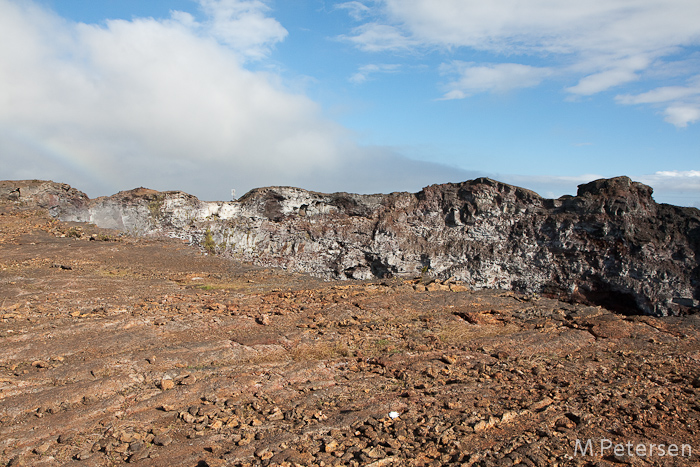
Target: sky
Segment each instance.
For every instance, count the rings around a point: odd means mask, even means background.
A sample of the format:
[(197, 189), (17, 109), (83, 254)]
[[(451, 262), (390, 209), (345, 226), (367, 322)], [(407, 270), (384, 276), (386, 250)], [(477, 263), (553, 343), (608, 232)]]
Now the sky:
[(577, 184), (623, 174), (653, 187), (656, 201), (700, 208), (700, 11), (698, 0), (371, 0), (341, 1), (299, 0), (0, 0), (0, 179), (49, 179), (70, 184), (94, 198), (141, 186), (162, 190), (182, 190), (207, 200), (227, 200), (260, 186), (285, 185), (325, 192), (385, 193), (395, 191), (417, 191), (430, 184), (463, 181), (484, 176), (534, 190), (546, 198), (576, 193)]

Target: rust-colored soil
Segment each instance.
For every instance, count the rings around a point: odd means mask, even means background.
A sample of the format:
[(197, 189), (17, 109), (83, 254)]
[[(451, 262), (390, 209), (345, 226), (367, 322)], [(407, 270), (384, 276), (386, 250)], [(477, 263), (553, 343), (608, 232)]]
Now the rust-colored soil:
[(498, 466), (603, 465), (700, 465), (700, 316), (672, 318), (625, 317), (597, 308), (499, 291), (470, 292), (458, 284), (428, 284), (426, 280), (371, 282), (324, 282), (311, 277), (255, 267), (208, 256), (175, 240), (134, 238), (84, 225), (59, 223), (41, 212), (23, 211), (0, 205), (0, 465), (51, 466), (156, 466), (319, 465), (389, 466), (460, 465)]

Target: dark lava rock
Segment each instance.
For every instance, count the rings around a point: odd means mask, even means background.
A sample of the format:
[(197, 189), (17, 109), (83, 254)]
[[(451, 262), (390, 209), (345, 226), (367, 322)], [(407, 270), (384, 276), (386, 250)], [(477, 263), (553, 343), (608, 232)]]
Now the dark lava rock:
[(428, 186), (418, 193), (393, 193), (384, 195), (326, 194), (287, 187), (271, 187), (252, 190), (236, 202), (204, 202), (183, 192), (157, 192), (141, 188), (93, 200), (65, 185), (48, 182), (1, 182), (0, 198), (48, 207), (53, 215), (65, 221), (88, 221), (104, 228), (115, 228), (143, 234), (163, 234), (205, 246), (207, 251), (262, 265), (307, 272), (324, 278), (365, 279), (398, 276), (460, 280), (473, 289), (494, 288), (541, 294), (604, 307), (627, 314), (679, 315), (698, 311), (700, 296), (700, 210), (655, 203), (650, 187), (623, 177), (598, 180), (579, 186), (577, 195), (546, 200), (532, 191), (484, 178), (469, 181)]

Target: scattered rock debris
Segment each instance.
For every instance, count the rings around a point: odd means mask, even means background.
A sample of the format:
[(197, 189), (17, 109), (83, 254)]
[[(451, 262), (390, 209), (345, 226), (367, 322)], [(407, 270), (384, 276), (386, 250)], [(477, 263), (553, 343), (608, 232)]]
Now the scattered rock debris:
[[(449, 286), (418, 292), (410, 281), (325, 282), (311, 277), (207, 256), (175, 240), (124, 236), (83, 225), (80, 235), (62, 236), (70, 228), (41, 212), (0, 205), (0, 349), (0, 465), (49, 466), (479, 466), (540, 466), (697, 465), (700, 458), (700, 316), (671, 317), (623, 316), (601, 308), (501, 291), (457, 291)], [(640, 456), (626, 446), (657, 447), (656, 455)], [(602, 440), (625, 449), (600, 452)], [(71, 264), (70, 272), (56, 271), (52, 264)], [(89, 241), (99, 235), (119, 241)], [(591, 439), (591, 451), (579, 451)], [(661, 443), (667, 455), (658, 455)]]

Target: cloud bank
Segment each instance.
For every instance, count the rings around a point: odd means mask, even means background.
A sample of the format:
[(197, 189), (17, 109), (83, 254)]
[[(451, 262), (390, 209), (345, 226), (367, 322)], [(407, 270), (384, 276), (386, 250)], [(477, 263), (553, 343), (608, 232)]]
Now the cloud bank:
[[(658, 106), (668, 122), (683, 127), (700, 119), (700, 95), (697, 84), (700, 74), (696, 66), (687, 66), (692, 60), (692, 49), (700, 44), (700, 2), (693, 0), (592, 0), (581, 2), (550, 0), (445, 0), (438, 2), (430, 0), (378, 0), (362, 3), (364, 7), (374, 6), (373, 14), (363, 13), (365, 21), (344, 38), (362, 50), (370, 52), (405, 51), (415, 49), (449, 51), (461, 48), (500, 55), (505, 62), (473, 64), (445, 64), (453, 77), (443, 98), (452, 99), (465, 98), (479, 92), (502, 92), (504, 88), (533, 87), (550, 77), (569, 83), (563, 88), (572, 98), (590, 96), (633, 82), (649, 89), (637, 95), (618, 96), (619, 103)], [(684, 82), (672, 94), (663, 88), (653, 89), (654, 72), (662, 68), (675, 70), (674, 78)], [(530, 61), (535, 56), (549, 65), (539, 68), (512, 60)], [(648, 93), (665, 93), (666, 99), (649, 102)], [(524, 77), (519, 87), (515, 77)]]
[(198, 0), (206, 19), (198, 21), (188, 13), (174, 11), (168, 19), (139, 18), (131, 21), (113, 20), (100, 25), (69, 22), (29, 1), (0, 0), (0, 53), (0, 148), (1, 178), (51, 178), (72, 184), (94, 196), (142, 185), (158, 189), (182, 189), (207, 199), (225, 199), (234, 187), (240, 195), (252, 187), (270, 185), (293, 185), (324, 191), (343, 190), (362, 192), (419, 188), (430, 183), (468, 178), (469, 173), (435, 164), (411, 162), (388, 149), (359, 147), (348, 130), (324, 117), (318, 105), (305, 96), (286, 90), (274, 74), (250, 71), (244, 64), (263, 58), (288, 32), (269, 13), (267, 6), (259, 0)]
[[(547, 197), (576, 192), (576, 185), (600, 176), (562, 177), (534, 177), (483, 173), (407, 159), (389, 148), (359, 146), (350, 131), (325, 117), (315, 101), (282, 87), (279, 75), (249, 70), (288, 35), (284, 27), (272, 17), (266, 4), (257, 0), (198, 0), (204, 16), (175, 11), (166, 19), (140, 18), (131, 21), (115, 20), (98, 25), (70, 22), (27, 0), (0, 0), (0, 179), (44, 178), (67, 182), (95, 197), (142, 185), (160, 190), (181, 189), (205, 199), (227, 199), (232, 188), (240, 195), (251, 188), (269, 185), (292, 185), (320, 191), (385, 192), (416, 191), (429, 184), (487, 176), (530, 188)], [(533, 33), (535, 17), (521, 25), (519, 34), (501, 32), (496, 23), (480, 23), (468, 34), (453, 24), (469, 2), (443, 2), (437, 10), (422, 17), (427, 1), (382, 2), (388, 24), (377, 23), (376, 9), (357, 1), (340, 4), (359, 21), (369, 21), (354, 39), (364, 46), (390, 49), (435, 46), (463, 46), (504, 48), (511, 42), (520, 48), (572, 55), (571, 69), (596, 60), (595, 54), (583, 54), (577, 36), (558, 46), (550, 36), (556, 31)], [(453, 78), (444, 97), (461, 99), (480, 92), (504, 92), (537, 85), (562, 73), (561, 65), (536, 66), (513, 63), (481, 63), (454, 61), (444, 64), (442, 72)], [(700, 119), (700, 78), (691, 76), (694, 65), (688, 60), (661, 67), (658, 71), (687, 77), (679, 84), (616, 97), (621, 105), (659, 105), (669, 122), (681, 127)], [(669, 171), (631, 177), (654, 186), (657, 200), (679, 204), (700, 204), (700, 176), (694, 171)], [(579, 81), (581, 93), (604, 87), (618, 79), (609, 69), (590, 66), (592, 79)], [(360, 83), (378, 74), (400, 71), (396, 64), (373, 64), (362, 67), (352, 81)], [(629, 71), (640, 69), (646, 62), (631, 60), (615, 65)], [(484, 20), (495, 17), (490, 6), (482, 4), (476, 11)], [(692, 40), (681, 23), (675, 43)], [(504, 22), (523, 21), (506, 17)]]

